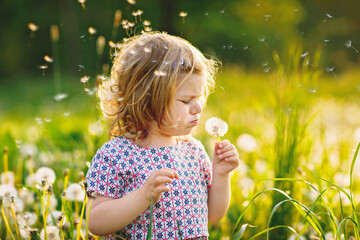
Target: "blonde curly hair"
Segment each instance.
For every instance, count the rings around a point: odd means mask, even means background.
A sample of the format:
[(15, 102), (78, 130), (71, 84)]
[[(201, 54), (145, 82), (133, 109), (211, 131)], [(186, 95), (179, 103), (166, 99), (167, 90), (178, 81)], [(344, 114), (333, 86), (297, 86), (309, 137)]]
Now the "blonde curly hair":
[[(214, 76), (218, 68), (218, 61), (206, 58), (201, 52), (184, 39), (164, 33), (155, 32), (137, 35), (125, 40), (118, 47), (111, 71), (111, 77), (107, 80), (102, 81), (99, 85), (97, 93), (100, 104), (100, 108), (105, 118), (111, 122), (109, 133), (110, 137), (125, 136), (132, 139), (142, 139), (147, 138), (150, 122), (155, 120), (159, 126), (172, 124), (171, 113), (171, 109), (177, 87), (192, 74), (203, 74), (205, 78), (203, 97), (203, 105), (214, 86)], [(186, 78), (179, 78), (180, 74), (186, 74)]]

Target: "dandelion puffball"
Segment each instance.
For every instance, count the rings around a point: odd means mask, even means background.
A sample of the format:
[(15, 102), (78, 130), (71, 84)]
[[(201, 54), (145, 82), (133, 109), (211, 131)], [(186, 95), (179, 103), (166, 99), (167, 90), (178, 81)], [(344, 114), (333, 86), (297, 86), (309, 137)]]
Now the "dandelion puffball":
[(67, 189), (67, 200), (72, 201), (78, 201), (82, 202), (84, 200), (85, 192), (81, 186), (81, 185), (77, 183), (72, 183), (74, 184), (70, 184)]
[(257, 147), (257, 142), (255, 138), (252, 135), (245, 133), (241, 135), (240, 135), (238, 139), (237, 140), (237, 144), (238, 148), (245, 152), (250, 153), (255, 151)]
[(42, 183), (40, 182), (44, 179), (46, 179), (49, 184), (53, 184), (55, 182), (56, 176), (54, 170), (51, 169), (47, 167), (42, 167), (38, 169), (36, 173), (36, 179), (38, 183)]
[(228, 124), (224, 121), (218, 118), (214, 117), (212, 117), (206, 121), (205, 128), (205, 129), (210, 135), (217, 136), (224, 136), (228, 130)]

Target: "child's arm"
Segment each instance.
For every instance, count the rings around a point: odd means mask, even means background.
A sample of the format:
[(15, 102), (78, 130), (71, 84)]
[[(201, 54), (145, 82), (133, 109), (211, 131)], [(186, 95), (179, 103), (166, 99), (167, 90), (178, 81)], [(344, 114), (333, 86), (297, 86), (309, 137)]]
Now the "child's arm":
[(209, 190), (208, 197), (208, 218), (210, 222), (217, 222), (225, 215), (229, 205), (231, 192), (230, 187), (230, 178), (229, 173), (236, 168), (239, 164), (239, 156), (235, 147), (227, 140), (215, 144), (215, 147), (213, 157), (213, 178), (211, 186)]
[(98, 194), (93, 201), (89, 216), (89, 228), (92, 233), (96, 235), (106, 235), (120, 230), (129, 224), (133, 220), (145, 211), (150, 206), (152, 197), (155, 204), (158, 200), (163, 192), (170, 191), (170, 187), (165, 185), (165, 183), (172, 183), (174, 179), (179, 177), (177, 173), (173, 170), (168, 168), (163, 168), (152, 173), (143, 186), (121, 198), (116, 199), (107, 197)]

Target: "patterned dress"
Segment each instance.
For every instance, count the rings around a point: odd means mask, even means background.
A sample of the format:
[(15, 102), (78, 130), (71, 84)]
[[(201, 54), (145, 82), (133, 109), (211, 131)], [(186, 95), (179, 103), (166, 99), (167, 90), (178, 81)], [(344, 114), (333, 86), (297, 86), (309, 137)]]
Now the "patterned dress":
[[(87, 193), (94, 192), (110, 198), (120, 198), (142, 186), (153, 171), (166, 167), (175, 170), (179, 176), (171, 185), (171, 191), (163, 193), (158, 202), (154, 204), (153, 213), (152, 239), (180, 239), (180, 234), (182, 239), (207, 239), (208, 233), (208, 219), (207, 196), (211, 181), (211, 164), (202, 144), (197, 140), (193, 138), (187, 141), (179, 140), (176, 146), (154, 148), (140, 147), (129, 140), (120, 136), (104, 144), (96, 153), (86, 176), (87, 186)], [(127, 239), (146, 239), (150, 216), (150, 208), (149, 208), (120, 231), (109, 235), (104, 239), (116, 239), (120, 236)]]

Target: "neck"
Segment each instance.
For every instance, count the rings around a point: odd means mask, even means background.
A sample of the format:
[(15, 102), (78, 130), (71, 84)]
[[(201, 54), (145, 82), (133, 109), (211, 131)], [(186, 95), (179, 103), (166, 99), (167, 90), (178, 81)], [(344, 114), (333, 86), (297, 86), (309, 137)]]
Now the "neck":
[(153, 148), (166, 147), (173, 146), (177, 144), (177, 139), (173, 136), (162, 136), (155, 134), (149, 134), (146, 138), (137, 140), (134, 142), (141, 147), (148, 147)]

